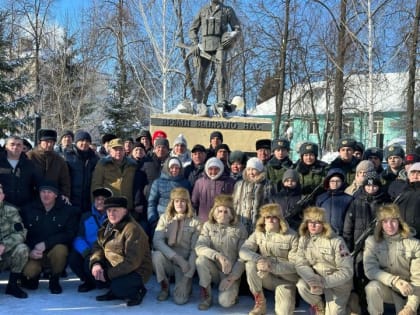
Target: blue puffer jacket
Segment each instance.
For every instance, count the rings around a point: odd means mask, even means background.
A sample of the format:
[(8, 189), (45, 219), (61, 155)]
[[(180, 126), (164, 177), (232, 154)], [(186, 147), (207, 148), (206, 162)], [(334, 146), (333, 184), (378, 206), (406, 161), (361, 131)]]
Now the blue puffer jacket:
[[(341, 236), (343, 235), (343, 231), (345, 216), (348, 208), (353, 199), (353, 196), (346, 194), (344, 190), (346, 186), (344, 180), (345, 176), (344, 172), (340, 169), (334, 168), (330, 169), (324, 181), (324, 188), (328, 190), (319, 196), (316, 200), (316, 206), (320, 207), (325, 209), (326, 213), (326, 220), (332, 227), (337, 234)], [(341, 186), (336, 189), (332, 190), (329, 187), (329, 179), (334, 176), (339, 176), (343, 181)]]
[(100, 227), (106, 218), (107, 218), (106, 211), (100, 212), (93, 206), (92, 207), (91, 212), (87, 212), (83, 214), (80, 221), (78, 230), (77, 235), (73, 242), (73, 248), (85, 258), (90, 252), (94, 243), (97, 239), (97, 234)]
[(159, 218), (165, 211), (170, 199), (170, 193), (172, 189), (178, 187), (182, 187), (188, 189), (191, 193), (191, 186), (189, 181), (184, 178), (183, 170), (182, 166), (178, 176), (170, 176), (168, 164), (171, 159), (177, 159), (181, 165), (182, 165), (179, 159), (175, 157), (169, 157), (165, 162), (163, 166), (161, 174), (159, 178), (153, 181), (150, 191), (148, 201), (147, 217), (149, 223), (152, 227), (155, 226)]

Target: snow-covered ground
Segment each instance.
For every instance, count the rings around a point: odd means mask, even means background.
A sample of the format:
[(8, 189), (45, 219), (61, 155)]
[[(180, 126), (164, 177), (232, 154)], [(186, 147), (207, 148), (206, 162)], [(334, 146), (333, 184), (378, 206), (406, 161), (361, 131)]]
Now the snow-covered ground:
[[(146, 285), (148, 291), (141, 305), (128, 308), (122, 300), (118, 300), (103, 302), (97, 302), (94, 297), (105, 293), (107, 289), (99, 290), (95, 290), (85, 293), (78, 293), (77, 288), (80, 282), (71, 271), (67, 278), (61, 278), (60, 282), (63, 288), (63, 293), (58, 295), (50, 294), (48, 287), (48, 280), (41, 280), (39, 289), (34, 291), (25, 290), (30, 296), (26, 299), (18, 299), (8, 295), (3, 294), (7, 283), (8, 272), (4, 272), (0, 274), (0, 314), (16, 315), (20, 314), (39, 315), (93, 315), (97, 314), (104, 315), (129, 314), (156, 315), (195, 315), (199, 314), (206, 315), (224, 314), (235, 315), (239, 315), (248, 314), (254, 304), (253, 299), (249, 296), (240, 296), (238, 304), (230, 308), (225, 309), (217, 305), (216, 293), (213, 289), (213, 306), (207, 311), (199, 311), (197, 307), (200, 299), (199, 294), (198, 278), (195, 279), (192, 296), (189, 303), (181, 306), (174, 304), (170, 297), (169, 300), (162, 302), (156, 300), (159, 291), (159, 287), (154, 276)], [(272, 292), (268, 292), (266, 295), (268, 305), (267, 308), (267, 315), (274, 315), (274, 298)], [(301, 302), (299, 307), (295, 310), (294, 314), (311, 314), (307, 303)], [(394, 314), (392, 308), (387, 308), (386, 314)]]
[[(217, 305), (217, 300), (214, 295), (213, 298), (214, 305), (207, 311), (199, 311), (197, 307), (200, 299), (199, 294), (199, 289), (196, 278), (194, 284), (193, 293), (189, 303), (181, 306), (174, 304), (171, 298), (163, 302), (156, 301), (156, 297), (159, 291), (159, 287), (154, 276), (146, 285), (148, 291), (141, 305), (131, 307), (127, 307), (123, 301), (119, 300), (103, 302), (96, 302), (95, 296), (105, 293), (107, 289), (99, 290), (95, 290), (85, 293), (78, 293), (77, 288), (80, 282), (71, 272), (67, 278), (61, 278), (60, 282), (63, 288), (63, 293), (58, 295), (50, 294), (48, 287), (48, 280), (41, 280), (39, 289), (34, 291), (25, 290), (29, 296), (27, 299), (19, 299), (4, 294), (5, 287), (7, 283), (8, 272), (3, 272), (0, 276), (0, 314), (59, 315), (68, 315), (95, 314), (108, 315), (122, 314), (163, 315), (171, 314), (194, 315), (201, 314), (205, 315), (222, 314), (229, 314), (233, 315), (246, 314), (253, 308), (253, 299), (249, 296), (240, 296), (239, 303), (229, 309), (225, 309)], [(268, 307), (267, 314), (274, 315), (274, 307), (273, 294), (267, 294)], [(301, 307), (295, 311), (295, 314), (310, 314), (307, 305), (303, 303)], [(213, 290), (213, 295), (217, 292)]]

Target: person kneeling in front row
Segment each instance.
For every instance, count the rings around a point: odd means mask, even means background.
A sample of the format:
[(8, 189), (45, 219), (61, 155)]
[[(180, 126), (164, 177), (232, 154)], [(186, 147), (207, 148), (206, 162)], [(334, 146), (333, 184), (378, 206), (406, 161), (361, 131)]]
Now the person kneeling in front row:
[(374, 231), (374, 235), (367, 238), (365, 244), (365, 248), (363, 255), (364, 270), (367, 277), (371, 281), (366, 285), (365, 290), (368, 303), (368, 310), (369, 314), (382, 314), (384, 311), (383, 303), (390, 303), (395, 305), (396, 314), (401, 315), (416, 315), (420, 301), (420, 241), (413, 237), (409, 227), (401, 217), (400, 211), (397, 205), (393, 204), (381, 206), (377, 213), (377, 224)]
[(146, 234), (139, 224), (128, 214), (127, 205), (127, 199), (124, 197), (110, 197), (105, 200), (104, 207), (107, 212), (107, 219), (98, 232), (98, 238), (93, 247), (90, 263), (91, 272), (96, 281), (110, 282), (110, 289), (106, 294), (95, 297), (97, 301), (107, 301), (117, 299), (122, 299), (126, 300), (127, 306), (133, 306), (141, 303), (147, 291), (143, 284), (150, 278), (152, 271), (152, 264), (148, 238)]

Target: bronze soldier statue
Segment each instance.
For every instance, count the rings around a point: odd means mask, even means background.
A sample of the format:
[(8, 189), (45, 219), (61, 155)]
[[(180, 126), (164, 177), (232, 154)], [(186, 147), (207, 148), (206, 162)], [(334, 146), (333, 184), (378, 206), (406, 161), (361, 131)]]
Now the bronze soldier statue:
[[(240, 23), (234, 11), (231, 7), (224, 5), (221, 0), (211, 0), (209, 4), (202, 7), (193, 21), (189, 31), (189, 36), (193, 44), (193, 55), (197, 57), (197, 62), (196, 62), (198, 74), (195, 99), (198, 104), (202, 104), (205, 90), (205, 79), (209, 68), (213, 63), (216, 70), (217, 92), (217, 101), (218, 105), (227, 105), (226, 94), (226, 54), (228, 49), (231, 48), (240, 31)], [(199, 43), (199, 32), (201, 36), (201, 40)]]

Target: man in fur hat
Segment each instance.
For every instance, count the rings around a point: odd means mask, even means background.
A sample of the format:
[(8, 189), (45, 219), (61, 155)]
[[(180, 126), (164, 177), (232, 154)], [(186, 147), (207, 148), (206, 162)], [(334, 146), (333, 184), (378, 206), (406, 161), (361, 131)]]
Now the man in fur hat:
[[(297, 284), (297, 288), (301, 297), (310, 305), (315, 314), (340, 315), (348, 314), (347, 305), (352, 288), (353, 272), (353, 260), (345, 243), (341, 237), (335, 235), (329, 223), (327, 223), (325, 210), (318, 207), (309, 207), (304, 212), (304, 217), (299, 229), (300, 236), (296, 262), (296, 271), (301, 278)], [(325, 306), (322, 294), (325, 298), (326, 304)]]
[(374, 231), (374, 235), (367, 238), (363, 257), (365, 274), (371, 280), (367, 285), (365, 289), (368, 303), (368, 308), (369, 314), (383, 314), (384, 310), (384, 303), (394, 304), (397, 315), (415, 315), (418, 309), (420, 301), (420, 241), (412, 237), (411, 232), (409, 227), (401, 217), (400, 211), (397, 205), (393, 204), (389, 204), (381, 207), (377, 213), (377, 224)]
[(256, 230), (246, 241), (240, 249), (239, 256), (245, 263), (246, 274), (249, 287), (255, 299), (255, 305), (249, 315), (259, 315), (266, 314), (266, 301), (264, 295), (263, 288), (273, 291), (275, 291), (275, 310), (276, 314), (290, 314), (294, 313), (295, 303), (296, 283), (298, 279), (294, 265), (298, 243), (298, 237), (295, 231), (291, 230), (283, 217), (281, 207), (277, 204), (265, 204), (260, 209), (260, 215), (256, 226)]

